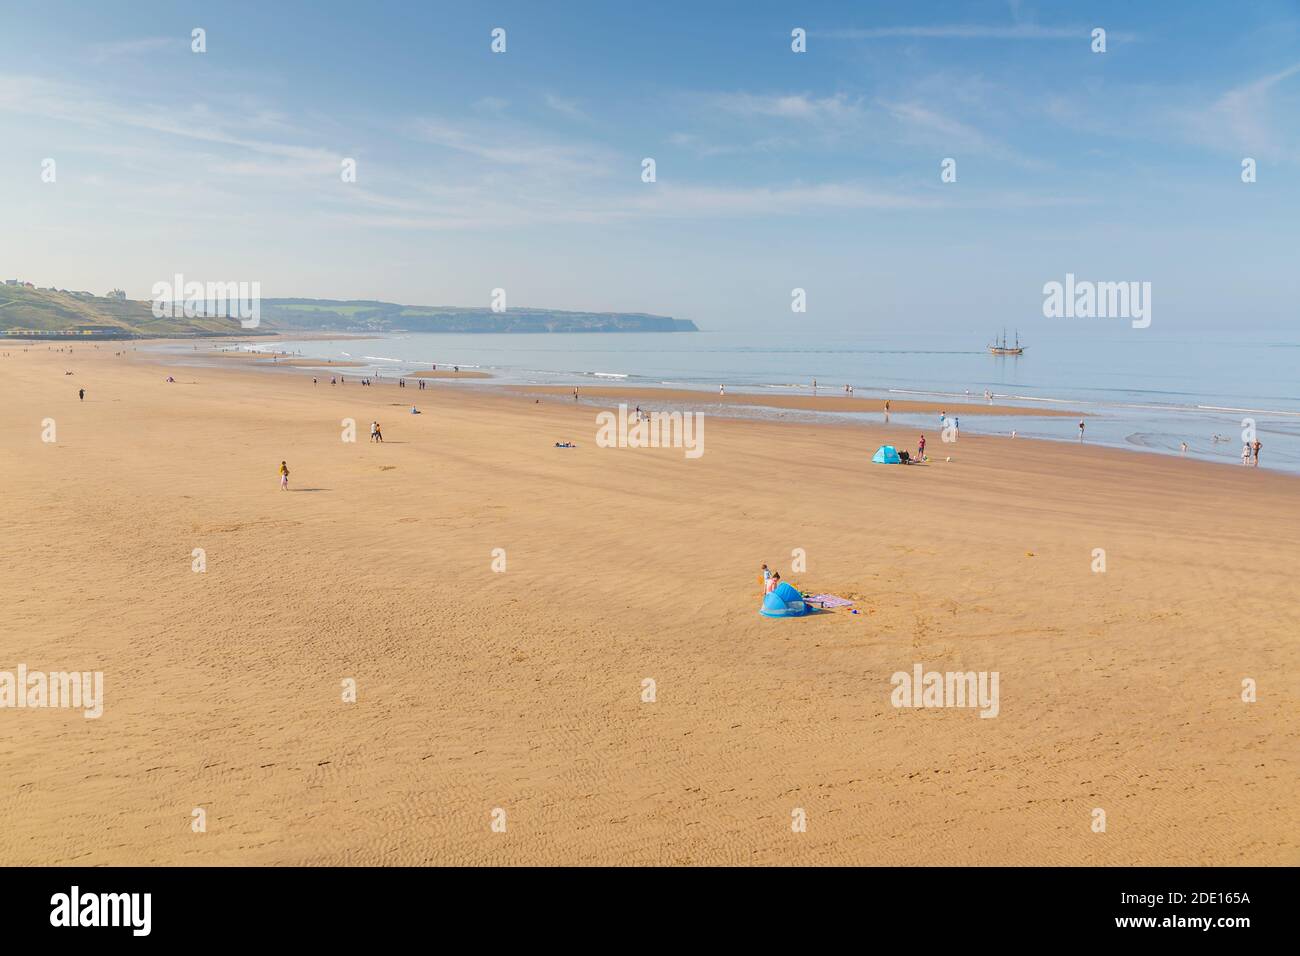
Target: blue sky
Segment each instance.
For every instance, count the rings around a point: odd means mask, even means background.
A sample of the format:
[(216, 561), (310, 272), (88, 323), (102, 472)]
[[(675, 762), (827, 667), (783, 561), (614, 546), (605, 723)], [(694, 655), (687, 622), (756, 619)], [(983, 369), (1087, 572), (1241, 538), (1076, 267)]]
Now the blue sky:
[[(1152, 281), (1154, 325), (1181, 329), (1294, 329), (1300, 288), (1300, 6), (1295, 3), (561, 3), (318, 3), (59, 3), (5, 7), (0, 30), (0, 273), (46, 284), (148, 297), (153, 283), (181, 271), (188, 279), (261, 281), (263, 295), (382, 299), (425, 304), (487, 305), (492, 288), (505, 287), (511, 306), (654, 312), (695, 319), (703, 328), (854, 332), (923, 327), (958, 335), (1041, 321), (1042, 284), (1070, 273), (1102, 281)], [(807, 289), (808, 314), (791, 315), (791, 288)], [(1258, 161), (1258, 183), (1241, 183), (1242, 157)], [(808, 30), (808, 52), (790, 51), (792, 28)], [(190, 52), (192, 28), (207, 30), (207, 53)], [(507, 30), (507, 53), (490, 52), (492, 28)], [(1090, 51), (1092, 28), (1107, 29), (1107, 53)], [(657, 183), (641, 182), (642, 158), (656, 159)], [(957, 182), (940, 182), (940, 162), (956, 159)], [(357, 160), (357, 183), (341, 181), (342, 159)], [(56, 160), (56, 182), (41, 182), (43, 159)]]

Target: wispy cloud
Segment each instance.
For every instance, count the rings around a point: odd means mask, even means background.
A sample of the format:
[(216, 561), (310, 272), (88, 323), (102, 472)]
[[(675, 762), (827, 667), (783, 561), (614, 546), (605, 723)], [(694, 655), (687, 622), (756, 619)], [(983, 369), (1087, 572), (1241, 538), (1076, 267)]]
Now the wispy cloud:
[[(1295, 122), (1295, 102), (1281, 108), (1276, 101), (1285, 82), (1300, 75), (1300, 62), (1293, 64), (1227, 90), (1200, 111), (1177, 111), (1191, 139), (1206, 146), (1247, 155), (1247, 151), (1261, 157), (1287, 162), (1300, 162), (1300, 133)], [(1293, 93), (1293, 101), (1300, 101)]]
[(757, 116), (799, 120), (809, 122), (835, 121), (841, 122), (860, 115), (860, 106), (842, 93), (819, 98), (806, 94), (755, 95), (746, 93), (723, 93), (710, 96), (707, 102), (717, 109), (739, 116)]
[(280, 127), (279, 113), (250, 109), (218, 111), (200, 103), (183, 109), (148, 105), (125, 107), (78, 87), (32, 77), (0, 75), (0, 111), (45, 117), (94, 130), (130, 128), (195, 142), (231, 147), (299, 164), (299, 171), (338, 166), (339, 156), (335, 150), (269, 139), (238, 131), (241, 124), (261, 130)]
[(554, 111), (572, 119), (586, 120), (590, 117), (579, 107), (576, 101), (565, 99), (551, 93), (546, 93), (544, 99), (546, 106)]
[[(903, 38), (934, 39), (1049, 40), (1089, 38), (1092, 27), (1050, 27), (1032, 24), (992, 25), (964, 24), (880, 27), (863, 29), (849, 28), (811, 31), (809, 35), (817, 38), (837, 40), (870, 40)], [(1109, 39), (1134, 40), (1137, 35), (1127, 32), (1108, 33)]]
[[(347, 121), (290, 127), (281, 113), (254, 101), (223, 110), (204, 105), (123, 104), (101, 94), (59, 82), (0, 75), (0, 113), (34, 114), (89, 133), (80, 139), (92, 148), (110, 131), (126, 129), (138, 132), (121, 158), (132, 165), (132, 179), (115, 184), (115, 201), (192, 196), (190, 210), (202, 199), (203, 215), (257, 216), (272, 202), (280, 215), (308, 214), (364, 228), (449, 232), (573, 224), (586, 225), (677, 220), (695, 221), (839, 214), (865, 210), (929, 210), (978, 204), (1002, 207), (1060, 201), (1026, 196), (900, 188), (889, 182), (833, 178), (735, 185), (700, 183), (680, 168), (654, 185), (639, 182), (639, 154), (622, 153), (592, 139), (536, 128), (503, 118), (430, 116), (390, 121), (382, 130), (391, 138), (412, 140), (422, 148), (418, 166), (362, 159), (358, 184), (339, 183), (339, 131), (352, 129)], [(868, 105), (846, 95), (734, 93), (709, 96), (703, 114), (745, 120), (776, 120), (800, 141), (812, 130), (829, 137), (851, 122), (888, 117), (935, 135), (997, 151), (998, 142), (913, 100)], [(736, 139), (734, 148), (781, 148), (763, 131)], [(679, 133), (668, 138), (673, 144), (699, 151), (713, 148), (694, 133)], [(379, 158), (399, 151), (400, 142), (370, 152)], [(559, 100), (547, 103), (553, 110), (576, 105)], [(705, 136), (719, 134), (711, 124)]]
[(88, 58), (94, 63), (103, 63), (115, 60), (137, 58), (172, 46), (179, 51), (187, 48), (188, 38), (170, 37), (146, 37), (136, 39), (93, 44), (89, 47)]
[(582, 191), (543, 197), (530, 193), (504, 195), (490, 190), (462, 190), (454, 194), (445, 194), (423, 206), (413, 205), (370, 211), (340, 209), (334, 217), (349, 223), (395, 229), (434, 231), (483, 230), (569, 224), (602, 225), (642, 221), (713, 221), (859, 213), (865, 210), (926, 212), (947, 209), (994, 209), (1075, 206), (1089, 202), (1071, 196), (1002, 191), (967, 195), (935, 188), (921, 191), (904, 191), (853, 180), (740, 187), (720, 185), (659, 183), (652, 187), (625, 189), (597, 195)]
[(725, 141), (711, 139), (699, 134), (677, 131), (668, 136), (668, 142), (673, 146), (688, 150), (698, 156), (707, 157), (764, 153), (806, 145), (806, 140), (793, 136), (773, 136)]
[(986, 155), (1016, 163), (1023, 168), (1041, 168), (1045, 165), (1040, 161), (1023, 155), (1009, 146), (972, 125), (940, 112), (928, 105), (915, 102), (880, 102), (881, 106), (896, 120), (910, 129), (926, 134), (926, 138), (952, 152), (968, 151)]
[(475, 106), (481, 111), (493, 114), (502, 114), (509, 108), (509, 101), (499, 97), (492, 96), (488, 96), (479, 99), (475, 102)]

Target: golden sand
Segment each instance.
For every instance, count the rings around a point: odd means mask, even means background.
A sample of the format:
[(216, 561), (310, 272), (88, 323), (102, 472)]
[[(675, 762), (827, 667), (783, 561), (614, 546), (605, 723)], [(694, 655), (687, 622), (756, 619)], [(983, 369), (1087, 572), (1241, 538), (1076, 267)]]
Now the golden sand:
[[(598, 449), (592, 408), (438, 385), (421, 393), (417, 417), (396, 388), (312, 385), (309, 375), (268, 375), (240, 365), (185, 370), (186, 383), (163, 383), (169, 368), (136, 351), (116, 358), (109, 346), (65, 356), (35, 348), (0, 358), (0, 507), (4, 530), (0, 670), (103, 670), (104, 716), (92, 721), (72, 710), (2, 709), (0, 864), (1298, 864), (1300, 598), (1294, 566), (1300, 523), (1296, 478), (1275, 473), (1061, 443), (964, 436), (923, 467), (872, 466), (870, 451), (901, 436), (892, 429), (707, 419), (705, 455), (688, 461), (680, 449)], [(1000, 713), (891, 707), (892, 673), (927, 669), (999, 672)], [(756, 575), (763, 560), (803, 588), (854, 597), (861, 611), (781, 621), (760, 617)], [(368, 444), (366, 424), (377, 417), (388, 441)], [(291, 467), (291, 492), (277, 487), (281, 459)], [(1245, 678), (1258, 682), (1258, 701), (1241, 700)], [(341, 442), (345, 418), (357, 422), (357, 442)], [(356, 680), (357, 702), (341, 701), (344, 680)], [(1106, 549), (1107, 571), (1093, 573), (1095, 548)], [(806, 554), (806, 572), (790, 572), (795, 548)], [(1093, 832), (1094, 809), (1105, 810), (1107, 831)], [(206, 812), (206, 832), (193, 832), (194, 809)], [(792, 832), (795, 811), (806, 812), (807, 832)], [(58, 441), (41, 441), (50, 418)]]

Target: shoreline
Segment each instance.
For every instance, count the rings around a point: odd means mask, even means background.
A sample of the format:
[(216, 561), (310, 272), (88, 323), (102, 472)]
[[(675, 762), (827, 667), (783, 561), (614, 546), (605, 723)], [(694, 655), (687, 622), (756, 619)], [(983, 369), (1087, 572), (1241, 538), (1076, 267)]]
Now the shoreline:
[[(578, 386), (582, 407), (591, 405), (590, 399), (621, 401), (630, 405), (642, 400), (648, 409), (665, 400), (720, 409), (711, 416), (736, 420), (753, 420), (737, 413), (749, 407), (776, 412), (776, 416), (763, 419), (787, 425), (889, 429), (889, 415), (881, 422), (874, 417), (883, 414), (883, 398), (849, 398), (840, 394), (796, 395), (780, 393), (737, 391), (721, 396), (705, 390), (679, 389), (635, 384)], [(963, 401), (930, 401), (890, 398), (891, 414), (903, 416), (892, 428), (928, 432), (935, 436), (929, 447), (938, 455), (940, 426), (908, 420), (908, 415), (937, 415), (941, 410), (971, 417), (978, 428), (981, 418), (1041, 420), (1086, 419), (1097, 413), (1036, 406), (986, 405)], [(574, 385), (521, 384), (497, 381), (491, 373), (468, 369), (457, 372), (436, 371), (378, 378), (373, 386), (396, 385), (396, 377), (434, 381), (476, 380), (493, 391), (522, 398), (572, 396)], [(1090, 448), (1104, 448), (1123, 453), (1242, 469), (1238, 459), (1220, 460), (1198, 456), (1186, 457), (1155, 449), (1093, 441), (1083, 443)], [(965, 439), (987, 439), (1075, 446), (1073, 437), (1014, 434), (1015, 428), (1006, 431), (965, 433)], [(254, 370), (330, 368), (329, 360), (299, 357), (293, 362), (248, 362), (244, 367)], [(797, 412), (871, 415), (869, 420), (847, 422), (842, 418), (813, 417), (782, 421), (785, 412)], [(884, 442), (902, 449), (910, 446), (895, 433), (884, 432)], [(1262, 471), (1300, 478), (1300, 472), (1263, 466)], [(165, 358), (176, 353), (145, 350), (139, 354)], [(246, 353), (211, 353), (238, 357)], [(339, 364), (337, 368), (356, 367)]]
[[(787, 394), (736, 390), (722, 395), (701, 390), (621, 385), (580, 386), (576, 387), (579, 396), (625, 400), (642, 400), (651, 404), (667, 401), (687, 401), (705, 404), (748, 406), (775, 409), (879, 414), (883, 412), (884, 399), (851, 398), (827, 389), (818, 389), (819, 394)], [(892, 414), (937, 414), (942, 411), (952, 411), (959, 415), (975, 416), (1078, 417), (1077, 413), (1068, 410), (1029, 408), (996, 404), (979, 404), (971, 402), (942, 402), (913, 399), (889, 399)], [(545, 385), (503, 385), (507, 390), (530, 395), (573, 395), (574, 387)]]

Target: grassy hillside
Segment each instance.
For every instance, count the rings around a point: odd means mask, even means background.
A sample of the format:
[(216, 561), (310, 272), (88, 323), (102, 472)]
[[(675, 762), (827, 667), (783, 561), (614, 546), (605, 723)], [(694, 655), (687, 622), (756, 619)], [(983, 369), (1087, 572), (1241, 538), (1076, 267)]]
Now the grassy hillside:
[(643, 313), (577, 312), (527, 308), (511, 308), (498, 314), (490, 309), (440, 306), (413, 306), (369, 300), (262, 299), (262, 321), (274, 328), (320, 331), (383, 331), (493, 333), (608, 332), (679, 332), (698, 331), (692, 321)]
[(499, 313), (483, 308), (409, 306), (378, 301), (348, 301), (301, 299), (261, 299), (261, 323), (257, 330), (244, 330), (237, 320), (218, 318), (154, 318), (149, 302), (85, 296), (0, 284), (0, 332), (19, 330), (66, 332), (92, 327), (119, 329), (137, 336), (175, 337), (231, 334), (248, 335), (285, 331), (384, 331), (488, 333), (615, 332), (697, 332), (694, 322), (643, 313), (590, 313), (521, 308)]
[(102, 297), (84, 297), (63, 293), (0, 284), (0, 332), (17, 329), (39, 331), (70, 331), (90, 326), (119, 328), (139, 336), (157, 336), (161, 337), (249, 333), (241, 328), (237, 320), (213, 318), (154, 318), (150, 303)]

